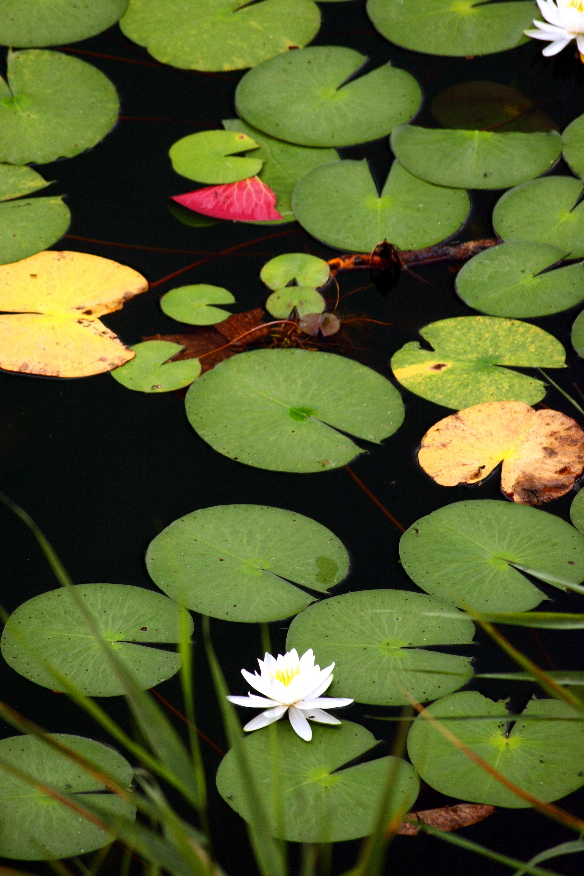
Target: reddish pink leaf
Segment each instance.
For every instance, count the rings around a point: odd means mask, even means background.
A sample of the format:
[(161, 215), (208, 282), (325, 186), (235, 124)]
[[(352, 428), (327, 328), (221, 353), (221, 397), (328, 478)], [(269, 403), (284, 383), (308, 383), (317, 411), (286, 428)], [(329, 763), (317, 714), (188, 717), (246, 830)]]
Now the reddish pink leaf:
[(203, 188), (178, 196), (173, 196), (173, 200), (190, 209), (204, 215), (220, 219), (246, 221), (262, 221), (282, 219), (282, 215), (275, 209), (276, 194), (256, 176), (236, 182)]

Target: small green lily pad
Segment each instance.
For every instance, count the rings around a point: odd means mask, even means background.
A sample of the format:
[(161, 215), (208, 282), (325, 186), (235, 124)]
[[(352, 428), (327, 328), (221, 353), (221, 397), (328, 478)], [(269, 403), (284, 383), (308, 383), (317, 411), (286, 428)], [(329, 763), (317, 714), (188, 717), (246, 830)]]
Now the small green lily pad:
[(264, 0), (254, 3), (250, 0), (210, 0), (185, 5), (184, 0), (130, 0), (127, 11), (120, 21), (122, 31), (128, 38), (145, 47), (160, 62), (181, 68), (208, 71), (238, 70), (253, 66), (280, 53), (306, 45), (316, 36), (320, 26), (320, 13), (316, 4), (310, 0)]
[(578, 584), (584, 580), (584, 536), (563, 520), (544, 511), (523, 505), (495, 500), (473, 500), (450, 504), (416, 521), (403, 535), (400, 542), (400, 556), (404, 569), (416, 584), (428, 593), (459, 605), (469, 604), (478, 611), (493, 612), (519, 612), (535, 608), (546, 596), (521, 573), (526, 572), (533, 578), (563, 589), (562, 581)]
[(562, 134), (562, 147), (564, 159), (575, 174), (579, 177), (584, 177), (584, 113), (570, 123), (564, 130)]
[(532, 406), (546, 395), (546, 385), (540, 380), (499, 366), (565, 368), (565, 350), (558, 340), (540, 328), (521, 321), (481, 316), (469, 316), (441, 320), (420, 329), (420, 334), (433, 350), (424, 349), (418, 342), (409, 342), (392, 356), (391, 365), (395, 378), (410, 391), (435, 403), (459, 410), (479, 403), (508, 400), (522, 401)]
[(504, 133), (476, 130), (430, 129), (412, 125), (400, 125), (391, 134), (391, 147), (396, 157), (409, 172), (433, 184), (469, 189), (497, 189), (511, 187), (532, 179), (548, 171), (561, 155), (561, 138), (557, 131), (528, 133), (512, 132)]
[(312, 313), (319, 314), (324, 312), (326, 303), (322, 295), (314, 287), (292, 285), (276, 291), (269, 296), (265, 305), (268, 312), (277, 319), (286, 319), (295, 308), (300, 318)]
[(315, 256), (305, 253), (285, 253), (270, 259), (263, 267), (260, 273), (261, 280), (271, 289), (275, 291), (281, 289), (294, 280), (300, 286), (310, 286), (314, 288), (322, 286), (328, 281), (330, 274), (330, 268), (327, 262)]
[(342, 356), (298, 349), (271, 349), (240, 353), (207, 372), (192, 385), (186, 397), (187, 417), (200, 436), (219, 452), (237, 461), (268, 470), (299, 472), (321, 471), (345, 465), (363, 451), (344, 432), (368, 442), (378, 443), (395, 432), (402, 423), (404, 415), (403, 403), (397, 390), (377, 372)]
[(21, 197), (32, 193), (46, 187), (51, 184), (45, 181), (42, 176), (31, 168), (27, 167), (7, 164), (0, 164), (0, 201), (5, 201)]
[[(23, 780), (1, 769), (0, 774), (0, 856), (20, 860), (52, 860), (80, 855), (111, 843), (114, 838), (111, 834), (102, 830), (62, 803)], [(0, 742), (0, 762), (26, 773), (38, 781), (69, 797), (78, 805), (97, 804), (110, 815), (134, 820), (135, 808), (107, 789), (102, 783), (65, 755), (30, 734), (3, 738)], [(87, 738), (65, 734), (50, 734), (51, 738), (65, 745), (79, 755), (92, 761), (124, 787), (129, 787), (133, 779), (133, 769), (126, 759), (110, 747)]]
[(584, 493), (581, 489), (576, 495), (570, 507), (570, 518), (573, 525), (577, 528), (580, 533), (584, 534)]
[(227, 311), (211, 305), (220, 304), (230, 304), (235, 302), (234, 295), (222, 287), (205, 284), (196, 284), (176, 288), (163, 295), (160, 302), (161, 308), (165, 314), (180, 322), (193, 325), (213, 325), (221, 322), (228, 318), (231, 314)]
[(255, 157), (239, 157), (237, 153), (259, 148), (258, 144), (245, 133), (222, 130), (210, 130), (195, 133), (182, 138), (171, 146), (169, 153), (174, 170), (183, 176), (202, 183), (215, 184), (224, 184), (239, 181), (257, 175), (263, 166), (263, 161)]
[[(475, 691), (464, 691), (444, 698), (430, 705), (427, 711), (464, 744), (515, 785), (544, 802), (551, 802), (567, 795), (584, 784), (584, 721), (571, 720), (582, 715), (563, 701), (547, 699), (531, 699), (521, 715), (511, 716), (503, 701), (494, 702)], [(442, 793), (462, 800), (510, 808), (523, 808), (531, 805), (497, 780), (448, 739), (422, 714), (413, 722), (408, 738), (408, 753), (415, 767), (425, 782)], [(507, 723), (515, 719), (509, 731)]]
[(421, 102), (421, 90), (415, 79), (408, 73), (388, 63), (360, 76), (354, 78), (367, 59), (358, 52), (342, 46), (317, 46), (277, 56), (247, 72), (237, 86), (235, 98), (237, 111), (250, 124), (272, 136), (292, 143), (315, 147), (347, 146), (374, 140), (386, 135), (395, 127), (413, 117)]
[(534, 241), (549, 244), (564, 250), (568, 258), (584, 258), (584, 202), (578, 203), (584, 191), (584, 187), (581, 181), (569, 176), (551, 176), (530, 181), (510, 190), (503, 195), (496, 205), (493, 214), (493, 226), (497, 235), (504, 240)]
[(306, 609), (293, 620), (288, 633), (286, 649), (296, 648), (300, 655), (310, 648), (314, 650), (316, 662), (322, 667), (335, 662), (333, 682), (326, 694), (335, 697), (350, 697), (361, 703), (384, 705), (397, 705), (432, 700), (457, 690), (472, 677), (471, 661), (467, 657), (429, 650), (434, 646), (469, 644), (473, 642), (474, 624), (460, 612), (460, 617), (447, 617), (443, 614), (459, 614), (451, 605), (422, 594), (393, 590), (363, 590), (324, 600)]
[(343, 160), (315, 169), (301, 180), (294, 191), (292, 205), (298, 221), (312, 235), (328, 245), (344, 250), (368, 252), (385, 239), (402, 249), (417, 249), (432, 245), (452, 235), (463, 223), (468, 213), (470, 202), (466, 191), (429, 184), (412, 175), (395, 160), (380, 195), (366, 161)]
[(0, 77), (0, 161), (16, 164), (47, 163), (62, 157), (72, 157), (97, 144), (110, 130), (118, 119), (119, 101), (115, 88), (108, 78), (94, 66), (78, 59), (55, 51), (30, 49), (25, 51), (9, 52), (7, 63), (7, 82)]
[(573, 347), (580, 357), (584, 358), (584, 311), (576, 317), (572, 329), (571, 338)]
[(148, 689), (171, 677), (180, 669), (178, 653), (148, 646), (152, 643), (178, 643), (180, 621), (178, 605), (160, 593), (128, 585), (106, 584), (82, 584), (43, 593), (28, 600), (17, 608), (5, 625), (0, 645), (4, 658), (10, 666), (26, 678), (52, 690), (64, 690), (59, 682), (44, 664), (48, 663), (89, 696), (115, 696), (124, 694), (125, 690), (91, 630), (76, 601), (80, 599), (91, 614), (103, 640), (110, 644), (142, 689)]
[(205, 216), (183, 206), (172, 199), (168, 199), (166, 205), (170, 213), (183, 224), (190, 227), (208, 227), (216, 224), (221, 221), (211, 217)]
[(0, 44), (22, 48), (47, 46), (72, 43), (97, 35), (114, 24), (125, 11), (128, 0), (41, 0), (0, 0)]
[(542, 316), (568, 309), (584, 300), (584, 267), (582, 262), (546, 271), (566, 257), (566, 251), (547, 244), (532, 242), (512, 241), (495, 246), (476, 255), (462, 268), (456, 279), (456, 290), (466, 304), (476, 309), (495, 316), (525, 318)]
[[(411, 765), (399, 758), (385, 757), (352, 766), (345, 766), (375, 746), (377, 742), (371, 733), (360, 725), (347, 721), (336, 727), (327, 727), (312, 723), (313, 737), (310, 743), (301, 740), (285, 718), (270, 728), (256, 731), (244, 740), (246, 759), (259, 787), (272, 834), (293, 842), (330, 843), (359, 838), (372, 833), (382, 793), (389, 775), (393, 778), (389, 817), (405, 814), (415, 801), (419, 788), (419, 780)], [(246, 820), (251, 818), (248, 784), (234, 753), (230, 751), (222, 761), (217, 774), (217, 788), (226, 802)]]
[(70, 222), (70, 213), (67, 207), (62, 201), (62, 196), (15, 200), (49, 185), (39, 174), (30, 168), (16, 165), (0, 164), (0, 203), (0, 224), (0, 264), (10, 264), (46, 249), (55, 243), (66, 231)]
[(283, 619), (301, 611), (314, 600), (313, 596), (296, 586), (323, 593), (340, 582), (347, 574), (350, 559), (340, 540), (328, 529), (310, 518), (284, 509), (248, 504), (211, 506), (181, 517), (161, 532), (150, 544), (146, 558), (147, 568), (155, 583), (172, 599), (202, 614), (227, 620), (254, 623)]
[(508, 50), (527, 41), (523, 31), (531, 26), (537, 11), (531, 2), (508, 2), (486, 3), (482, 0), (464, 0), (455, 4), (450, 0), (368, 0), (367, 11), (377, 30), (390, 41), (405, 48), (434, 55), (457, 56), (463, 57), (488, 54)]
[(530, 99), (514, 88), (497, 82), (480, 80), (455, 84), (439, 93), (431, 102), (431, 112), (435, 119), (445, 128), (476, 130), (495, 130), (500, 133), (511, 131), (530, 132), (557, 130), (555, 122)]
[(160, 340), (152, 340), (139, 343), (130, 348), (136, 352), (135, 357), (123, 365), (109, 372), (116, 381), (129, 389), (142, 392), (155, 393), (174, 391), (192, 383), (201, 374), (201, 365), (199, 359), (188, 359), (171, 362), (167, 361), (185, 349), (182, 345)]

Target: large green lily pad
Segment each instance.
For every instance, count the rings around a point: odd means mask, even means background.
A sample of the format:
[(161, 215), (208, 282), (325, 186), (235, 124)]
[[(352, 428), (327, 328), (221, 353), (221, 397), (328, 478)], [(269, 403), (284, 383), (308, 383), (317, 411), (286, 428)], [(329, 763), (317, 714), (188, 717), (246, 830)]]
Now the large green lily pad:
[(431, 107), (432, 114), (442, 127), (458, 129), (481, 130), (493, 130), (499, 132), (518, 131), (525, 132), (558, 130), (555, 122), (533, 101), (514, 88), (500, 83), (486, 80), (473, 81), (458, 83), (443, 90), (432, 100)]
[(49, 184), (37, 173), (30, 168), (5, 164), (0, 164), (0, 203), (0, 224), (0, 264), (8, 264), (26, 258), (51, 246), (66, 232), (70, 222), (70, 212), (62, 200), (62, 196), (22, 199), (21, 196), (45, 187)]
[(422, 397), (446, 407), (460, 409), (484, 402), (514, 400), (533, 405), (546, 395), (546, 386), (541, 380), (506, 369), (500, 366), (555, 368), (565, 367), (565, 350), (558, 340), (540, 328), (521, 321), (481, 316), (469, 316), (441, 320), (420, 329), (420, 334), (433, 350), (424, 349), (418, 342), (408, 342), (391, 358), (391, 365), (395, 378), (409, 390)]
[(484, 0), (465, 0), (456, 4), (449, 0), (368, 0), (367, 11), (378, 31), (389, 40), (405, 48), (434, 55), (463, 56), (483, 55), (507, 50), (528, 41), (523, 31), (531, 26), (537, 11), (531, 2), (500, 2), (487, 4)]
[(257, 149), (258, 145), (253, 139), (243, 132), (233, 132), (225, 130), (208, 130), (188, 135), (178, 140), (170, 147), (169, 154), (174, 170), (183, 176), (202, 183), (215, 184), (223, 184), (235, 182), (257, 175), (262, 167), (263, 161), (256, 157), (242, 157), (237, 154), (245, 151)]
[(568, 258), (584, 258), (584, 203), (579, 201), (584, 191), (584, 187), (581, 181), (569, 176), (550, 176), (528, 182), (510, 190), (503, 195), (495, 207), (493, 215), (493, 226), (497, 235), (505, 240), (534, 241), (549, 244), (564, 250)]
[(570, 123), (564, 130), (562, 134), (562, 144), (563, 156), (565, 160), (575, 174), (580, 177), (584, 177), (584, 113)]
[(549, 513), (524, 505), (495, 500), (473, 500), (450, 504), (416, 521), (403, 535), (400, 542), (400, 556), (404, 569), (417, 585), (430, 594), (462, 606), (468, 604), (478, 611), (493, 612), (513, 612), (526, 611), (538, 605), (546, 596), (521, 573), (564, 590), (562, 582), (578, 584), (584, 580), (584, 536), (563, 520)]
[(380, 195), (366, 161), (345, 160), (329, 164), (314, 170), (301, 180), (294, 191), (292, 206), (298, 220), (310, 234), (327, 244), (341, 249), (361, 252), (370, 251), (385, 238), (402, 249), (416, 249), (432, 245), (452, 235), (464, 223), (470, 204), (467, 193), (462, 190), (433, 185), (415, 177), (395, 160)]
[(128, 38), (143, 46), (159, 61), (180, 68), (213, 71), (235, 70), (253, 66), (289, 49), (306, 45), (314, 38), (320, 28), (320, 12), (313, 0), (262, 0), (256, 3), (249, 0), (209, 0), (184, 4), (184, 0), (130, 0), (127, 11), (120, 21), (120, 27)]
[(572, 327), (571, 340), (574, 348), (580, 357), (584, 357), (584, 311), (578, 315)]
[[(567, 704), (556, 700), (531, 700), (521, 715), (511, 717), (503, 701), (494, 702), (475, 691), (464, 691), (444, 698), (428, 706), (428, 713), (440, 722), (464, 744), (515, 785), (544, 802), (550, 802), (565, 796), (584, 784), (584, 721), (570, 720), (582, 716)], [(442, 793), (462, 800), (511, 808), (528, 807), (530, 803), (515, 794), (473, 761), (435, 728), (423, 714), (416, 718), (408, 737), (408, 753), (418, 772), (429, 785)], [(508, 723), (510, 718), (515, 719), (510, 729)]]
[(259, 148), (251, 154), (263, 161), (263, 167), (257, 176), (277, 194), (276, 208), (284, 220), (271, 221), (264, 224), (278, 224), (295, 220), (291, 202), (293, 190), (298, 182), (308, 173), (316, 167), (339, 159), (335, 149), (305, 147), (283, 142), (258, 131), (240, 119), (228, 119), (221, 122), (228, 131), (240, 131), (247, 134), (254, 139)]
[[(0, 769), (0, 856), (20, 860), (41, 860), (67, 858), (100, 848), (112, 842), (113, 835), (99, 828), (62, 803), (23, 780)], [(20, 770), (61, 793), (70, 796), (76, 804), (99, 804), (100, 808), (110, 814), (133, 820), (135, 816), (134, 807), (108, 791), (103, 784), (62, 753), (50, 747), (35, 736), (21, 735), (0, 740), (0, 762)], [(133, 778), (133, 769), (126, 759), (110, 747), (84, 737), (55, 733), (52, 738), (72, 749), (75, 753), (92, 761), (124, 787), (129, 787)]]
[(405, 168), (413, 174), (433, 184), (469, 189), (499, 189), (517, 185), (540, 175), (549, 170), (561, 155), (561, 137), (556, 131), (527, 133), (515, 132), (504, 133), (476, 130), (430, 129), (412, 125), (400, 125), (391, 134), (391, 147), (396, 157)]
[(180, 629), (179, 606), (161, 594), (135, 586), (110, 584), (82, 584), (43, 593), (26, 601), (10, 616), (4, 628), (0, 645), (4, 658), (11, 667), (35, 683), (54, 690), (64, 690), (56, 678), (43, 664), (48, 663), (89, 696), (114, 696), (124, 694), (125, 690), (75, 600), (80, 600), (91, 614), (103, 640), (113, 646), (118, 659), (122, 661), (142, 689), (151, 688), (175, 674), (179, 668), (179, 658), (176, 652), (148, 646), (155, 643), (177, 643)]
[(97, 144), (110, 130), (117, 120), (119, 108), (119, 100), (114, 86), (104, 74), (92, 65), (73, 57), (54, 51), (32, 49), (8, 54), (6, 81), (0, 77), (0, 160), (11, 164), (46, 163), (62, 157), (71, 157)]
[(0, 44), (17, 47), (38, 47), (70, 43), (86, 39), (100, 33), (114, 24), (125, 11), (128, 0), (41, 0), (0, 0)]
[(433, 647), (473, 643), (474, 624), (461, 613), (459, 617), (445, 616), (459, 613), (451, 605), (422, 594), (393, 590), (366, 590), (346, 594), (323, 601), (306, 609), (293, 620), (287, 638), (287, 651), (295, 647), (301, 654), (310, 648), (314, 650), (316, 662), (323, 667), (335, 662), (333, 681), (326, 695), (352, 698), (359, 702), (382, 705), (410, 704), (412, 696), (418, 703), (432, 700), (457, 690), (472, 677), (471, 661), (467, 657), (429, 650)]
[(278, 56), (249, 71), (240, 81), (235, 96), (237, 112), (250, 124), (276, 138), (301, 145), (316, 147), (348, 146), (377, 139), (390, 133), (393, 128), (412, 117), (421, 103), (421, 90), (415, 79), (408, 73), (388, 63), (360, 76), (354, 78), (367, 59), (358, 52), (342, 46), (318, 46)]
[(404, 418), (403, 402), (397, 390), (380, 374), (350, 359), (336, 355), (295, 349), (254, 350), (234, 356), (207, 372), (190, 387), (186, 399), (187, 417), (200, 436), (219, 452), (237, 461), (269, 470), (299, 472), (323, 471), (345, 465), (363, 450), (344, 433), (369, 442), (378, 443), (398, 430)]
[(548, 244), (533, 242), (511, 241), (488, 249), (473, 257), (457, 275), (456, 290), (466, 304), (476, 309), (495, 316), (526, 318), (542, 316), (568, 309), (584, 300), (584, 268), (582, 262), (546, 271), (565, 257), (566, 251)]
[(581, 489), (576, 495), (570, 507), (570, 518), (574, 526), (584, 535), (584, 493)]
[(160, 533), (150, 544), (146, 558), (148, 570), (155, 583), (172, 599), (202, 614), (233, 621), (260, 622), (285, 618), (303, 610), (315, 598), (295, 585), (325, 593), (346, 576), (350, 559), (340, 540), (328, 529), (310, 518), (284, 509), (248, 504), (214, 506), (197, 511), (178, 519)]
[(182, 351), (184, 346), (169, 341), (152, 340), (139, 343), (130, 348), (135, 352), (134, 358), (110, 372), (116, 381), (131, 390), (149, 393), (156, 393), (174, 391), (189, 385), (201, 374), (201, 365), (199, 359), (193, 358), (176, 361), (167, 361)]
[[(336, 727), (327, 727), (312, 723), (313, 737), (310, 743), (304, 742), (284, 719), (273, 726), (253, 733), (243, 742), (250, 768), (258, 784), (273, 834), (292, 842), (332, 843), (366, 836), (372, 832), (384, 785), (391, 770), (394, 781), (389, 816), (406, 813), (417, 797), (419, 786), (417, 775), (409, 763), (397, 758), (386, 757), (348, 767), (344, 766), (374, 747), (377, 743), (372, 734), (360, 725), (347, 721)], [(251, 815), (248, 785), (234, 752), (230, 751), (222, 761), (217, 774), (217, 787), (226, 802), (248, 821)], [(276, 738), (270, 739), (271, 730)]]

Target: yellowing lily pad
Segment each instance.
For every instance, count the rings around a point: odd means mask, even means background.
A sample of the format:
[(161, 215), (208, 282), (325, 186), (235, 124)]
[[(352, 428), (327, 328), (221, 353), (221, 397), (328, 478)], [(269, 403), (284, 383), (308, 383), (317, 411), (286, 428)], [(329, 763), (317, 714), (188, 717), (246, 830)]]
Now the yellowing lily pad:
[(421, 329), (420, 334), (434, 350), (423, 349), (418, 342), (409, 342), (392, 356), (391, 365), (395, 378), (412, 392), (435, 403), (457, 409), (464, 408), (484, 402), (514, 400), (533, 405), (545, 396), (546, 386), (541, 380), (506, 369), (500, 366), (556, 368), (565, 367), (565, 352), (563, 346), (552, 336), (540, 328), (521, 321), (482, 316), (470, 316), (440, 320)]
[(501, 491), (514, 501), (529, 505), (539, 505), (564, 495), (571, 489), (584, 468), (584, 432), (573, 419), (557, 411), (546, 409), (537, 411), (520, 401), (501, 401), (474, 405), (439, 421), (424, 435), (418, 455), (418, 460), (423, 469), (438, 483), (445, 486), (480, 482), (502, 461)]
[(108, 371), (129, 361), (134, 355), (98, 318), (103, 315), (120, 309), (126, 301), (147, 289), (148, 284), (141, 274), (115, 261), (83, 253), (46, 251), (9, 265), (0, 266), (0, 309), (5, 312), (0, 316), (0, 369), (57, 377), (81, 377)]

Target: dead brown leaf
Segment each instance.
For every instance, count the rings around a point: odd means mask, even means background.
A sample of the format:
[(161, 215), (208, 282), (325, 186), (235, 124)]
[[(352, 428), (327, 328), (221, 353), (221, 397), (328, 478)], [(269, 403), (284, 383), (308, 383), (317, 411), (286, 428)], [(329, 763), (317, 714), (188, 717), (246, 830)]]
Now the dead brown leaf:
[(456, 805), (409, 813), (399, 827), (397, 833), (403, 835), (416, 835), (421, 831), (419, 821), (446, 832), (451, 832), (476, 823), (488, 817), (495, 811), (495, 807), (490, 805), (470, 803), (461, 803)]

